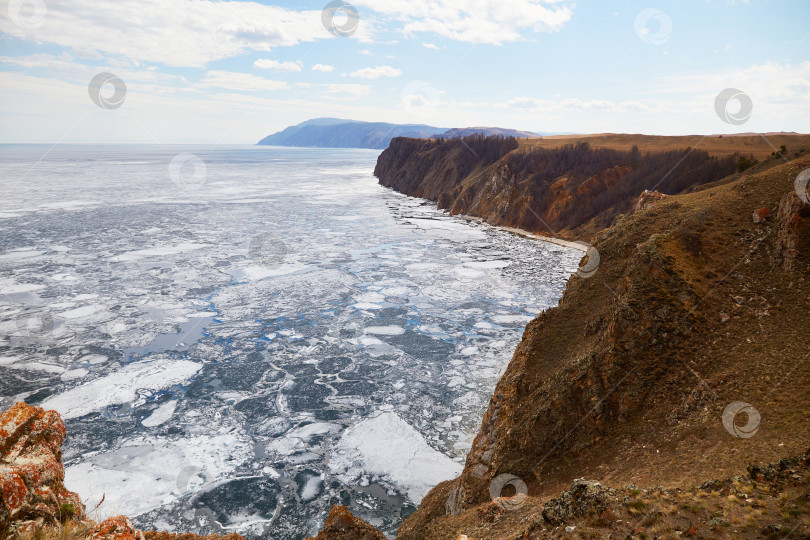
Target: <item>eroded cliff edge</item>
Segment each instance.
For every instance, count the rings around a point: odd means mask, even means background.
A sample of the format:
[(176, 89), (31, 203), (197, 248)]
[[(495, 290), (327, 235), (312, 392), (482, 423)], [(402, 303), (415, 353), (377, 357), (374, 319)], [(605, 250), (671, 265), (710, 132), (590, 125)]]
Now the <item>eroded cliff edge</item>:
[(636, 146), (628, 150), (593, 147), (586, 141), (554, 148), (544, 148), (510, 138), (472, 136), (454, 140), (395, 138), (379, 157), (374, 173), (381, 184), (408, 195), (429, 199), (453, 214), (465, 214), (482, 218), (490, 224), (518, 228), (533, 232), (571, 239), (588, 240), (592, 234), (610, 225), (616, 216), (632, 211), (640, 194), (646, 190), (655, 190), (671, 195), (685, 192), (728, 176), (754, 160), (740, 155), (714, 156), (702, 150), (688, 148), (641, 152)]
[[(527, 485), (529, 498), (542, 500), (565, 488), (577, 477), (595, 478), (605, 483), (678, 486), (741, 474), (748, 463), (763, 464), (791, 455), (800, 455), (810, 444), (810, 360), (805, 336), (810, 320), (810, 207), (801, 201), (794, 181), (810, 164), (807, 156), (732, 178), (696, 192), (665, 198), (631, 215), (621, 217), (590, 240), (600, 253), (601, 265), (592, 277), (573, 276), (558, 307), (548, 310), (529, 324), (509, 366), (498, 384), (460, 479), (438, 485), (400, 529), (398, 538), (452, 538), (483, 524), (481, 513), (491, 502), (490, 485), (501, 474), (517, 475)], [(426, 155), (440, 147), (429, 141), (396, 140), (376, 170), (382, 184), (403, 192), (432, 199), (454, 212), (478, 214), (491, 222), (531, 229), (515, 200), (530, 198), (509, 173), (499, 173), (515, 150), (507, 149), (490, 164), (454, 163), (483, 157), (463, 157), (464, 148), (445, 148), (441, 160)], [(724, 428), (723, 413), (733, 403), (748, 403), (760, 417), (753, 435)], [(766, 519), (761, 516), (743, 536), (758, 536)], [(735, 418), (746, 430), (747, 414)]]

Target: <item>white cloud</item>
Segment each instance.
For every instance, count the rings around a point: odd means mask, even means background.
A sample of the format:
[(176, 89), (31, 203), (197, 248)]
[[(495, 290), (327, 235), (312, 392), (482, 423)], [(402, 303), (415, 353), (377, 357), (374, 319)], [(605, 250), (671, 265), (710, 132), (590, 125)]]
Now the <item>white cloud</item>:
[[(8, 17), (0, 17), (0, 32), (33, 42), (57, 44), (85, 58), (100, 59), (102, 54), (177, 67), (204, 67), (210, 62), (321, 39), (337, 39), (323, 28), (320, 10), (299, 11), (250, 1), (173, 0), (47, 0), (47, 12), (40, 26), (22, 30)], [(402, 34), (432, 33), (466, 42), (495, 44), (523, 39), (521, 32), (559, 30), (571, 17), (573, 4), (565, 0), (408, 0), (358, 0), (352, 3), (367, 9), (359, 28), (352, 38), (364, 43), (372, 42), (390, 20)], [(11, 0), (0, 0), (0, 13), (7, 13)], [(359, 54), (374, 55), (371, 51), (364, 49)]]
[(266, 91), (279, 90), (288, 88), (288, 84), (283, 81), (270, 80), (256, 75), (234, 72), (216, 70), (207, 72), (205, 77), (200, 84), (201, 87), (213, 87), (241, 91), (258, 91), (262, 90)]
[(315, 64), (312, 68), (313, 71), (324, 72), (333, 72), (337, 69), (334, 66), (322, 64)]
[(371, 87), (367, 85), (357, 84), (343, 84), (345, 83), (331, 84), (303, 83), (296, 83), (296, 87), (308, 89), (321, 89), (323, 94), (336, 99), (357, 99), (371, 93)]
[[(320, 11), (297, 11), (251, 2), (220, 2), (208, 0), (91, 0), (47, 0), (47, 13), (39, 27), (23, 30), (5, 16), (0, 17), (0, 31), (13, 36), (38, 42), (55, 43), (66, 48), (85, 51), (99, 51), (132, 59), (181, 67), (204, 67), (206, 63), (256, 51), (266, 52), (275, 47), (290, 46), (319, 39), (334, 38), (323, 28)], [(9, 0), (0, 0), (0, 13), (7, 14)]]
[(372, 56), (373, 54), (370, 50), (366, 49), (362, 49), (364, 50), (359, 50), (358, 53), (359, 54), (367, 56)]
[(433, 33), (462, 42), (495, 44), (518, 41), (524, 38), (520, 31), (549, 32), (560, 30), (571, 18), (574, 3), (563, 0), (477, 0), (473, 2), (466, 0), (353, 0), (353, 4), (375, 11), (401, 24), (400, 31), (407, 36), (423, 33)]
[(441, 48), (436, 45), (431, 43), (424, 42), (423, 41), (422, 46), (429, 49), (438, 50)]
[[(589, 125), (592, 133), (596, 124), (609, 131), (633, 130), (637, 132), (660, 133), (718, 133), (784, 131), (807, 131), (801, 125), (810, 123), (810, 86), (810, 61), (793, 65), (770, 63), (752, 66), (742, 70), (717, 70), (662, 77), (648, 81), (646, 87), (631, 100), (622, 101), (606, 99), (551, 99), (521, 96), (493, 105), (494, 109), (508, 114), (512, 111), (521, 115), (554, 120), (561, 125), (567, 125), (565, 131), (571, 131), (574, 124)], [(729, 87), (739, 89), (750, 97), (753, 103), (753, 115), (743, 126), (725, 124), (715, 113), (714, 102), (719, 92)]]
[(303, 64), (299, 61), (293, 62), (284, 62), (268, 59), (259, 59), (254, 62), (254, 67), (261, 69), (271, 70), (281, 72), (301, 72)]
[(397, 77), (402, 75), (402, 71), (390, 66), (380, 66), (378, 67), (371, 67), (365, 68), (355, 71), (350, 74), (352, 77), (368, 79), (376, 79), (382, 77)]

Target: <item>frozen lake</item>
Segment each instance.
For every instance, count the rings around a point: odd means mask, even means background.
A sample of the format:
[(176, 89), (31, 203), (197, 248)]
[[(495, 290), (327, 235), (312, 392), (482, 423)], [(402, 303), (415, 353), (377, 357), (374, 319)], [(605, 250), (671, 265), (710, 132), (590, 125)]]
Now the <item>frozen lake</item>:
[(459, 473), (492, 391), (530, 319), (557, 302), (582, 253), (518, 236), (438, 212), (432, 204), (381, 188), (372, 174), (378, 151), (224, 146), (6, 146), (0, 146), (0, 403), (4, 409), (19, 399), (61, 412), (69, 432), (64, 451), (68, 488), (80, 494), (90, 510), (104, 497), (95, 517), (127, 513), (138, 527), (204, 533), (226, 530), (278, 539), (298, 539), (316, 533), (331, 506), (339, 502), (391, 535), (433, 484)]

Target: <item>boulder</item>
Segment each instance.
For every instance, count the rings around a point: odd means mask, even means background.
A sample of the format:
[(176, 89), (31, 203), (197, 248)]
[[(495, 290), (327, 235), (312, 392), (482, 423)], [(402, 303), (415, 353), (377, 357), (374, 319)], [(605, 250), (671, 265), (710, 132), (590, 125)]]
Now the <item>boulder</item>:
[(758, 224), (763, 223), (768, 219), (771, 214), (771, 210), (768, 208), (760, 208), (754, 210), (752, 217), (754, 223)]
[(85, 508), (78, 495), (67, 490), (64, 485), (64, 467), (62, 461), (61, 446), (65, 437), (65, 425), (56, 411), (48, 411), (20, 402), (0, 415), (0, 532), (5, 531), (9, 533), (36, 530), (49, 527), (57, 527), (69, 520), (79, 522), (86, 521)]
[(323, 528), (316, 537), (311, 537), (305, 540), (386, 540), (385, 535), (362, 519), (354, 517), (347, 507), (339, 505), (334, 505), (330, 511)]
[(658, 202), (668, 196), (656, 190), (645, 190), (640, 196), (634, 208), (633, 213), (636, 213), (647, 209), (653, 206)]
[(581, 479), (577, 479), (572, 482), (571, 490), (561, 493), (559, 497), (551, 499), (546, 503), (542, 512), (543, 518), (551, 525), (559, 525), (570, 522), (585, 516), (596, 516), (607, 510), (609, 499), (615, 494), (614, 490), (602, 485), (597, 481)]
[(87, 540), (144, 540), (144, 536), (141, 532), (136, 530), (128, 518), (124, 516), (117, 516), (108, 519), (97, 525), (87, 536)]

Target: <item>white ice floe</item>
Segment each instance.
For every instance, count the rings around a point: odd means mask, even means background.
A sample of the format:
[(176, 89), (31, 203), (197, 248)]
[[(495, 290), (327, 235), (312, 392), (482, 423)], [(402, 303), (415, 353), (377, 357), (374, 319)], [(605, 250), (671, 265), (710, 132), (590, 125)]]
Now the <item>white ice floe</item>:
[(76, 319), (90, 316), (104, 310), (106, 306), (95, 304), (96, 305), (90, 304), (92, 305), (83, 306), (78, 308), (63, 312), (59, 314), (60, 317), (66, 319)]
[(460, 277), (473, 279), (480, 278), (486, 275), (483, 271), (477, 270), (471, 268), (463, 267), (458, 267), (454, 270)]
[(185, 360), (163, 359), (133, 363), (116, 372), (47, 399), (43, 404), (44, 409), (54, 409), (67, 419), (80, 417), (110, 405), (127, 403), (135, 400), (139, 392), (152, 392), (188, 381), (196, 373), (202, 368), (202, 364)]
[(207, 435), (175, 440), (151, 437), (136, 438), (111, 451), (93, 455), (84, 461), (66, 468), (65, 483), (69, 490), (77, 492), (88, 507), (93, 509), (104, 496), (104, 501), (92, 517), (99, 519), (121, 514), (133, 517), (169, 502), (205, 483), (221, 480), (252, 456), (252, 445), (244, 437), (229, 435)]
[(173, 246), (165, 246), (138, 250), (127, 252), (111, 258), (112, 262), (123, 262), (134, 261), (146, 258), (155, 257), (164, 257), (198, 250), (205, 247), (205, 244), (193, 243), (180, 243)]
[(380, 335), (400, 335), (405, 333), (405, 329), (399, 326), (391, 325), (386, 326), (371, 326), (364, 329), (365, 333), (369, 334)]
[(498, 269), (505, 268), (510, 266), (510, 262), (506, 260), (489, 260), (487, 261), (477, 261), (465, 262), (464, 266), (471, 268), (480, 269)]
[(338, 475), (347, 483), (353, 483), (365, 474), (383, 478), (406, 493), (409, 499), (418, 504), (431, 488), (441, 481), (452, 479), (460, 474), (463, 466), (428, 445), (422, 435), (394, 412), (387, 412), (375, 417), (364, 420), (346, 430), (331, 453), (329, 466), (332, 472)]
[(105, 355), (95, 354), (90, 354), (79, 358), (78, 362), (87, 364), (96, 365), (107, 362), (109, 358)]
[(172, 400), (162, 404), (148, 417), (142, 421), (142, 424), (147, 427), (156, 427), (168, 421), (173, 415), (178, 403), (178, 400)]
[(528, 315), (521, 315), (495, 315), (490, 318), (494, 321), (499, 324), (526, 324), (534, 318)]
[(276, 266), (266, 266), (254, 265), (245, 267), (241, 269), (246, 279), (251, 281), (264, 279), (271, 277), (278, 277), (288, 275), (305, 271), (309, 269), (307, 265), (299, 263), (291, 263), (289, 264), (283, 264)]
[(45, 288), (45, 286), (40, 284), (24, 284), (14, 283), (10, 280), (1, 280), (0, 284), (3, 294), (10, 295), (38, 291)]
[(76, 369), (67, 371), (61, 375), (61, 380), (72, 380), (82, 378), (88, 374), (88, 370), (81, 368)]
[(373, 310), (382, 309), (382, 306), (379, 304), (367, 302), (359, 302), (351, 306), (355, 308), (361, 310)]
[(26, 363), (19, 363), (8, 366), (14, 369), (37, 371), (41, 371), (53, 373), (62, 373), (66, 370), (64, 367), (44, 362), (28, 362)]

